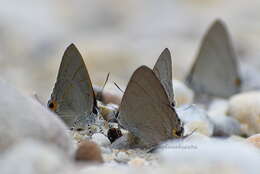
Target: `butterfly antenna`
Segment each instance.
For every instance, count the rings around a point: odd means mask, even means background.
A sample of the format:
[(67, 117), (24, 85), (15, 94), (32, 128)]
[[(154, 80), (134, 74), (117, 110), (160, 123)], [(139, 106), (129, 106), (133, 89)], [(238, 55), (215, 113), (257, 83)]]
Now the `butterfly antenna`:
[(42, 105), (45, 106), (44, 102), (43, 102), (37, 94), (36, 92), (33, 92), (33, 95), (32, 95), (35, 100)]
[(107, 83), (110, 76), (110, 72), (109, 72), (106, 77), (106, 79), (102, 87), (101, 92), (102, 93), (105, 87), (105, 86)]
[(125, 92), (119, 87), (120, 86), (116, 84), (118, 83), (113, 82), (116, 87), (123, 93)]
[(192, 132), (182, 137), (184, 139), (188, 138), (189, 137), (194, 134), (197, 130), (197, 128), (195, 128)]
[(191, 104), (189, 105), (185, 108), (183, 110), (185, 111), (192, 107), (194, 105)]

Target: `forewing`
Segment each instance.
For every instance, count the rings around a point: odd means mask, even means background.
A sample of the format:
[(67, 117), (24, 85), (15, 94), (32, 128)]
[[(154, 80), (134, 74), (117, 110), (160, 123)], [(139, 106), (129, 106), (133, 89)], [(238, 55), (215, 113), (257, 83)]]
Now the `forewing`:
[(172, 64), (171, 55), (169, 49), (166, 48), (161, 54), (158, 59), (153, 69), (154, 72), (157, 77), (160, 81), (164, 88), (166, 92), (170, 102), (173, 103), (174, 103), (173, 85), (172, 82)]
[(238, 92), (240, 88), (240, 78), (238, 72), (236, 59), (234, 51), (228, 34), (224, 25), (221, 21), (217, 20), (210, 28), (206, 35), (204, 36), (198, 56), (187, 78), (187, 82), (190, 87), (194, 89), (198, 93), (205, 93), (210, 95), (222, 97), (226, 98)]
[(175, 111), (171, 106), (166, 93), (163, 87), (158, 79), (155, 75), (152, 70), (145, 66), (142, 66), (136, 70), (132, 76), (128, 84), (127, 88), (125, 92), (120, 106), (118, 118), (119, 124), (141, 139), (148, 145), (154, 145), (160, 143), (160, 142), (174, 137), (173, 132), (180, 131), (181, 127), (180, 121)]
[(56, 106), (54, 110), (58, 115), (60, 115), (63, 120), (70, 126), (81, 116), (85, 116), (90, 114), (93, 110), (95, 103), (94, 93), (89, 75), (82, 57), (75, 45), (71, 44), (66, 50), (63, 56), (56, 82), (52, 93), (50, 102), (55, 102)]

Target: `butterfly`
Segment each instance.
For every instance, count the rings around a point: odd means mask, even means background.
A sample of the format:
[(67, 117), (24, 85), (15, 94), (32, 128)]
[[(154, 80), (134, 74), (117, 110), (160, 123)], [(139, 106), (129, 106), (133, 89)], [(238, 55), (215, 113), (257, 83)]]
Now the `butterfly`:
[(79, 51), (73, 43), (65, 50), (60, 66), (56, 82), (50, 99), (47, 104), (49, 108), (57, 114), (70, 128), (74, 128), (78, 130), (84, 129), (85, 125), (89, 125), (94, 124), (96, 120), (97, 110), (97, 103), (95, 98), (93, 89), (91, 81), (83, 59)]
[(240, 76), (239, 76), (235, 53), (231, 43), (231, 41), (225, 26), (220, 20), (216, 20), (211, 26), (203, 38), (199, 52), (195, 62), (192, 67), (186, 79), (187, 84), (195, 91), (199, 94), (206, 94), (220, 97), (227, 98), (240, 91), (241, 83)]
[(149, 68), (145, 66), (141, 66), (134, 72), (128, 84), (122, 99), (117, 118), (119, 125), (140, 139), (143, 143), (144, 147), (150, 147), (158, 144), (161, 142), (169, 139), (181, 137), (183, 134), (183, 129), (181, 121), (178, 116), (175, 110), (172, 106), (166, 91), (154, 72)]
[(174, 106), (175, 106), (173, 90), (172, 77), (172, 65), (171, 54), (168, 48), (165, 48), (159, 57), (155, 65), (154, 66), (153, 71), (158, 79), (159, 79), (165, 90), (167, 94), (169, 100), (173, 107)]

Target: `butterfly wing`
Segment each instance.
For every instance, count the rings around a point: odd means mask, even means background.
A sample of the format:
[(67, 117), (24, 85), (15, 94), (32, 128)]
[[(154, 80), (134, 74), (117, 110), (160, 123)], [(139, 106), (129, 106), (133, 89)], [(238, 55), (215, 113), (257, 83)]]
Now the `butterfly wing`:
[(197, 92), (200, 93), (206, 93), (210, 95), (222, 97), (226, 98), (238, 92), (240, 88), (240, 79), (237, 68), (237, 64), (235, 54), (228, 34), (224, 25), (221, 21), (217, 20), (210, 28), (206, 35), (204, 36), (198, 56), (187, 78), (187, 84)]
[(166, 92), (170, 102), (174, 104), (173, 83), (172, 85), (172, 64), (171, 55), (169, 49), (166, 48), (161, 54), (158, 59), (153, 69), (154, 72), (156, 76), (160, 81), (164, 88)]
[(63, 56), (61, 64), (59, 70), (56, 83), (52, 93), (50, 101), (48, 102), (48, 106), (55, 112), (64, 120), (67, 125), (71, 127), (76, 120), (83, 116), (89, 115), (93, 110), (95, 106), (95, 101), (94, 94), (90, 78), (84, 62), (82, 57), (75, 45), (71, 44), (66, 50)]
[(171, 106), (166, 93), (163, 87), (158, 79), (154, 73), (151, 69), (145, 66), (142, 66), (136, 70), (132, 76), (129, 82), (125, 92), (119, 109), (118, 120), (120, 125), (141, 139), (149, 146), (155, 145), (163, 141), (174, 137), (174, 132), (178, 132), (182, 131), (180, 120), (177, 115), (175, 111)]

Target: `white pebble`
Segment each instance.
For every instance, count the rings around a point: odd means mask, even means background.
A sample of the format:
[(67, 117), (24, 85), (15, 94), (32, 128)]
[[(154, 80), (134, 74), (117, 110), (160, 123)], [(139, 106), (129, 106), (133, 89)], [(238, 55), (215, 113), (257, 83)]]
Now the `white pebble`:
[(57, 146), (59, 149), (63, 150), (66, 155), (72, 155), (73, 151), (73, 145), (72, 140), (69, 136), (67, 131), (68, 129), (62, 121), (54, 114), (33, 99), (22, 95), (17, 91), (13, 88), (6, 84), (0, 80), (0, 95), (1, 93), (0, 102), (0, 114), (1, 112), (0, 121), (0, 154), (17, 143), (24, 141), (28, 139), (32, 139), (41, 142)]
[(98, 144), (98, 145), (103, 146), (107, 146), (111, 145), (111, 144), (109, 140), (106, 136), (101, 133), (96, 133), (92, 135), (91, 140)]
[(28, 141), (30, 140), (20, 143), (16, 144), (16, 145), (9, 149), (1, 156), (0, 161), (0, 174), (18, 174), (16, 173), (24, 174), (45, 174), (62, 173), (67, 166), (68, 168), (69, 160), (64, 157), (62, 151), (54, 146), (50, 146), (34, 141)]
[(212, 121), (214, 124), (214, 135), (217, 136), (224, 136), (237, 135), (241, 135), (241, 127), (239, 122), (231, 117), (223, 115), (217, 115), (219, 116), (210, 117)]
[(235, 95), (230, 99), (229, 103), (228, 114), (239, 121), (241, 125), (242, 132), (248, 135), (252, 135), (260, 132), (260, 92), (258, 91), (250, 91), (252, 92), (248, 92)]
[(228, 108), (228, 101), (224, 99), (214, 99), (210, 104), (208, 111), (208, 115), (211, 117), (221, 115), (226, 115)]
[(128, 153), (121, 151), (117, 153), (115, 158), (117, 162), (118, 161), (121, 162), (125, 162), (129, 161), (130, 158), (129, 155), (126, 154)]
[(260, 163), (260, 157), (259, 152), (256, 148), (245, 143), (219, 140), (211, 138), (211, 141), (191, 141), (185, 144), (185, 140), (183, 140), (184, 144), (177, 146), (180, 148), (172, 148), (163, 151), (159, 153), (160, 157), (159, 162), (169, 171), (164, 173), (170, 173), (170, 171), (183, 171), (184, 168), (189, 169), (193, 172), (187, 172), (190, 173), (194, 173), (194, 171), (198, 171), (195, 173), (209, 173), (217, 169), (218, 173), (230, 173), (226, 171), (237, 171), (234, 173), (258, 173), (260, 170), (259, 161)]

